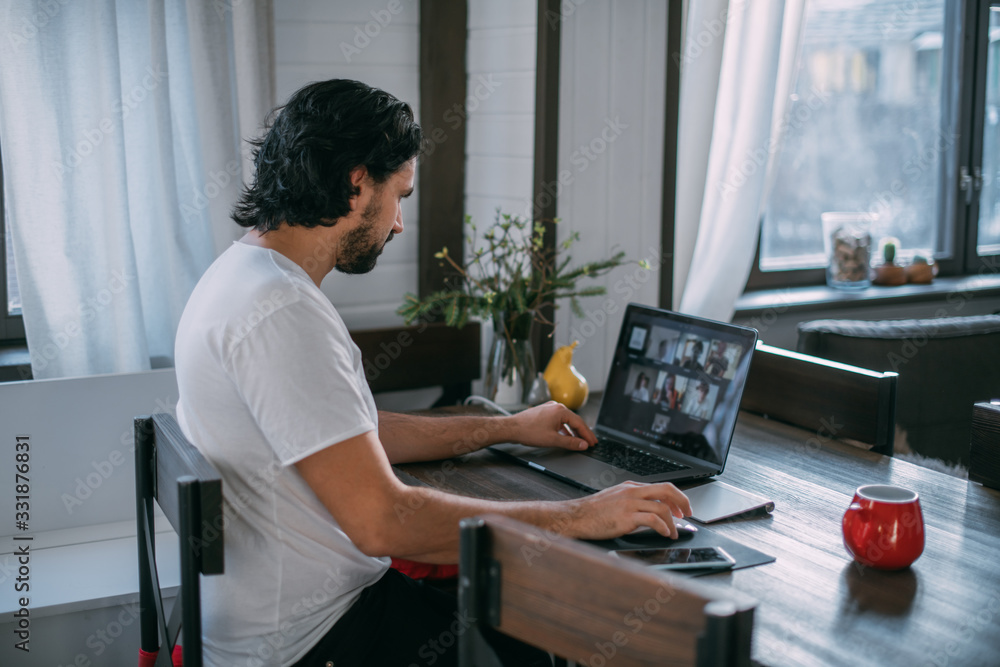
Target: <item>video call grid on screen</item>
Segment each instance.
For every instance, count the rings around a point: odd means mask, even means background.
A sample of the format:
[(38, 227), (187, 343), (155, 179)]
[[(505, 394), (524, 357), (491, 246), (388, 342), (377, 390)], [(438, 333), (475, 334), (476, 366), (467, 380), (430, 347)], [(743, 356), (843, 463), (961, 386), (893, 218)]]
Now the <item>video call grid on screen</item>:
[(738, 410), (738, 405), (719, 406), (738, 372), (747, 372), (740, 364), (747, 359), (753, 340), (746, 333), (718, 331), (697, 322), (667, 321), (660, 315), (633, 310), (622, 331), (625, 341), (620, 341), (606, 394), (601, 423), (616, 430), (661, 443), (702, 458), (713, 459), (704, 446), (685, 446), (677, 440), (696, 441), (709, 424), (723, 422), (728, 415), (718, 413)]

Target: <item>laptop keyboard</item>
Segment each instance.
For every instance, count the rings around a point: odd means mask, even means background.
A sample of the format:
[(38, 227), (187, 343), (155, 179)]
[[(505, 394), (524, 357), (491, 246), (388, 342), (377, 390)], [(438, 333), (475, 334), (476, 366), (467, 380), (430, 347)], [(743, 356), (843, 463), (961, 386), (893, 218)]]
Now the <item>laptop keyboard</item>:
[(687, 469), (691, 466), (689, 466), (656, 456), (641, 450), (616, 441), (606, 440), (599, 440), (597, 444), (585, 453), (598, 460), (640, 476), (660, 474)]

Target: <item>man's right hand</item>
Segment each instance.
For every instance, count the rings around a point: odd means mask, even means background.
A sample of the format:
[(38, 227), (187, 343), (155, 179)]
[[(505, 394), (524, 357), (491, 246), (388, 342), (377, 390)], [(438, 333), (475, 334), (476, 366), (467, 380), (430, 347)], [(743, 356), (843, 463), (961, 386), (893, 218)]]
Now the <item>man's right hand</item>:
[(463, 497), (424, 487), (411, 487), (402, 483), (394, 473), (375, 431), (369, 431), (320, 450), (294, 464), (302, 477), (358, 549), (367, 555), (400, 557), (430, 563), (457, 563), (459, 540), (458, 524), (462, 518), (487, 513), (503, 514), (566, 536), (589, 539), (617, 538), (638, 528), (648, 527), (665, 536), (678, 537), (672, 518), (691, 515), (690, 505), (686, 496), (671, 483), (647, 484), (627, 482), (584, 498), (565, 501), (500, 502)]
[(607, 539), (619, 537), (639, 528), (651, 528), (662, 535), (675, 539), (679, 536), (673, 519), (692, 515), (689, 499), (671, 483), (647, 484), (628, 481), (584, 498), (566, 502), (567, 508), (565, 514), (554, 515), (554, 530), (567, 536), (586, 539)]

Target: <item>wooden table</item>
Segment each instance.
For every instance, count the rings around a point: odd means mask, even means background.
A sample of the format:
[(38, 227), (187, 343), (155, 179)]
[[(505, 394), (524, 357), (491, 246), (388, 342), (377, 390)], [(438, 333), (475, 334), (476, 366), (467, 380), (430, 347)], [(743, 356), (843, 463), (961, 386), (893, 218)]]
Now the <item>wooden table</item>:
[[(937, 667), (1000, 665), (1000, 493), (970, 482), (834, 441), (823, 441), (805, 431), (744, 413), (740, 416), (723, 480), (776, 501), (774, 515), (713, 524), (710, 529), (776, 557), (777, 562), (698, 579), (711, 585), (736, 589), (757, 599), (752, 658), (761, 665), (813, 665)], [(855, 565), (843, 547), (840, 522), (856, 487), (876, 483), (901, 485), (919, 492), (926, 525), (925, 553), (910, 568), (899, 572), (883, 572)], [(578, 489), (506, 461), (486, 450), (448, 461), (397, 466), (397, 475), (411, 483), (423, 483), (457, 493), (491, 499), (564, 499), (583, 495)]]

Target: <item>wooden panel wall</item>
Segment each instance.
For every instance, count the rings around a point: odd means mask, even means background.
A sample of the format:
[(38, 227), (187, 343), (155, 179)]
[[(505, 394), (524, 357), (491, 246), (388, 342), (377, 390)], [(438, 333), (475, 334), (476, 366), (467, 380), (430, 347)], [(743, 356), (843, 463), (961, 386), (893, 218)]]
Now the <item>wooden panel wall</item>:
[[(312, 81), (334, 78), (352, 78), (383, 89), (410, 104), (420, 120), (419, 61), (419, 3), (406, 0), (391, 3), (384, 0), (334, 0), (327, 2), (308, 0), (283, 0), (275, 3), (275, 42), (277, 99), (280, 104), (302, 86)], [(350, 328), (359, 329), (394, 325), (401, 322), (394, 312), (402, 302), (403, 294), (418, 288), (417, 259), (418, 235), (417, 216), (420, 188), (404, 203), (403, 212), (405, 231), (386, 247), (376, 270), (364, 276), (347, 276), (334, 272), (323, 282), (323, 288)]]
[(617, 246), (634, 259), (645, 258), (655, 265), (652, 272), (633, 265), (621, 268), (602, 280), (609, 294), (584, 301), (587, 318), (577, 318), (565, 307), (559, 310), (555, 346), (581, 340), (574, 361), (594, 389), (603, 387), (626, 303), (634, 301), (656, 306), (658, 301), (661, 211), (662, 203), (667, 3), (654, 0), (627, 3), (596, 0), (578, 6), (563, 2), (560, 99), (560, 175), (567, 171), (571, 182), (561, 189), (557, 210), (564, 221), (559, 229), (559, 240), (578, 230), (582, 238), (573, 251), (574, 259), (591, 260), (607, 256)]

